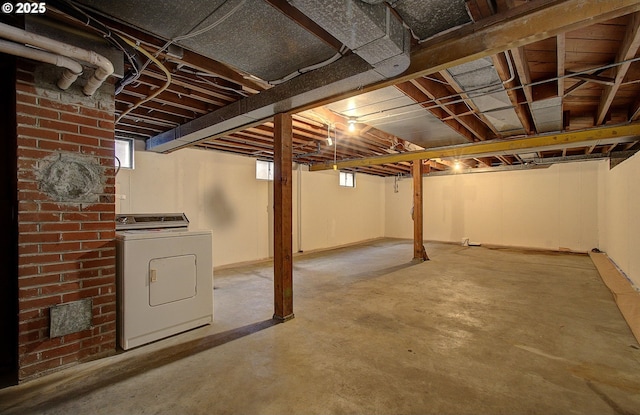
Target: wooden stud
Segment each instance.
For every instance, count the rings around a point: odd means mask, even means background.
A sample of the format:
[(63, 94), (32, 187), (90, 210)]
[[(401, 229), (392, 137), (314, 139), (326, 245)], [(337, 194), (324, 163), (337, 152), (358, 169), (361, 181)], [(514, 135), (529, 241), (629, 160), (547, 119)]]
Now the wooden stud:
[(292, 230), (292, 120), (291, 114), (276, 114), (274, 118), (274, 252), (274, 312), (273, 319), (284, 322), (293, 318), (293, 253)]

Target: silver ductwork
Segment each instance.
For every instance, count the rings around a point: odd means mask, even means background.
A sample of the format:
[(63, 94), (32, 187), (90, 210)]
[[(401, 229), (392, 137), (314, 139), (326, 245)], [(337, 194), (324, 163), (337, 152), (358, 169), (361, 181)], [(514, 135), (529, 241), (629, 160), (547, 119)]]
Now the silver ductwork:
[(259, 123), (277, 113), (300, 107), (327, 97), (334, 96), (353, 90), (354, 85), (368, 85), (402, 74), (410, 65), (410, 34), (384, 4), (367, 4), (357, 0), (290, 0), (288, 1), (354, 52), (330, 64), (306, 73), (253, 96), (238, 101), (182, 125), (172, 130), (158, 134), (147, 141), (147, 150), (159, 152), (169, 152), (230, 131)]
[(532, 116), (538, 133), (544, 133), (562, 131), (563, 129), (563, 121), (562, 98), (557, 96), (551, 98), (532, 102), (530, 105)]
[(487, 119), (501, 135), (508, 136), (524, 134), (524, 128), (516, 113), (512, 103), (496, 70), (492, 63), (490, 58), (483, 58), (447, 69), (451, 76), (475, 106)]
[(316, 0), (289, 0), (290, 3), (371, 65), (383, 78), (389, 78), (400, 74), (408, 68), (410, 63), (410, 35), (401, 22), (381, 1), (339, 0), (327, 0), (320, 2)]

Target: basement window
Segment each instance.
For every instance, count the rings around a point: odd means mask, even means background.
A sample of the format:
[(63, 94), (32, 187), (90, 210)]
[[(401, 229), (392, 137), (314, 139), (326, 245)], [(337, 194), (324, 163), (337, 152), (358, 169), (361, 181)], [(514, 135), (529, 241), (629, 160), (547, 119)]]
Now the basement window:
[(274, 175), (274, 163), (269, 161), (256, 160), (256, 179), (261, 180), (266, 180), (273, 181)]
[(340, 172), (340, 186), (347, 187), (355, 187), (355, 173), (351, 172)]
[(134, 145), (132, 139), (117, 138), (119, 139), (115, 139), (115, 164), (117, 168), (121, 168), (134, 169)]

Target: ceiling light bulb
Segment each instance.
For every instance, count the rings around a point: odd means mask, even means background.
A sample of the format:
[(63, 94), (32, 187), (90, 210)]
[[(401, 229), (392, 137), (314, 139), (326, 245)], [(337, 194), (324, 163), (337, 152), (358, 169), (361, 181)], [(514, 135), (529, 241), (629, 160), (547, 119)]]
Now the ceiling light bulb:
[(461, 163), (459, 161), (455, 161), (454, 168), (456, 170), (460, 170), (461, 168)]
[(348, 131), (353, 132), (355, 131), (355, 127), (356, 121), (354, 118), (349, 118), (348, 123)]

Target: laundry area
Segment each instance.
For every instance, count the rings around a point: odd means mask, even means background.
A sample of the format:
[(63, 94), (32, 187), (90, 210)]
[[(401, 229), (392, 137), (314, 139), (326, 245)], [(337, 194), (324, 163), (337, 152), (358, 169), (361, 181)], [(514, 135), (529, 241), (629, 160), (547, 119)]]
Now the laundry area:
[(149, 343), (162, 338), (213, 322), (213, 292), (211, 231), (190, 230), (188, 218), (183, 214), (122, 214), (116, 216), (116, 241), (118, 308), (118, 338), (120, 347), (124, 350)]
[(640, 404), (640, 349), (588, 255), (427, 243), (431, 261), (413, 265), (404, 254), (412, 241), (383, 239), (358, 245), (295, 257), (296, 318), (284, 324), (275, 324), (268, 316), (273, 306), (267, 295), (273, 281), (271, 262), (233, 267), (215, 273), (215, 323), (101, 360), (74, 367), (11, 389), (0, 390), (0, 411), (6, 414), (220, 413), (305, 414), (348, 413), (440, 413), (444, 414), (507, 413), (634, 413)]

